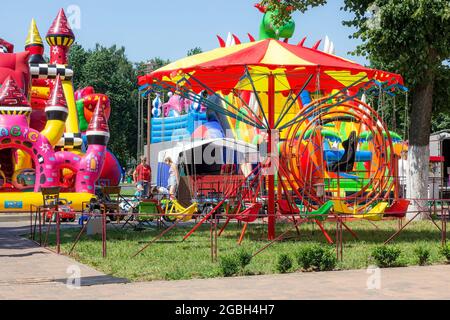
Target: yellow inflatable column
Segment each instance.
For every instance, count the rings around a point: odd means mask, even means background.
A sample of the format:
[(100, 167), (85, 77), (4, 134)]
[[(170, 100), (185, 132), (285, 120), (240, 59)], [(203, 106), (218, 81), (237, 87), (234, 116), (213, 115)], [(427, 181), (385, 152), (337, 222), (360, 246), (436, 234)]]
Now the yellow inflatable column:
[(68, 117), (68, 110), (67, 105), (62, 86), (60, 76), (58, 75), (52, 92), (50, 98), (48, 102), (45, 110), (47, 117), (47, 121), (46, 126), (41, 133), (43, 135), (47, 138), (52, 146), (55, 146), (60, 140), (63, 136), (65, 131), (66, 121)]
[(73, 84), (72, 81), (63, 81), (63, 88), (67, 102), (68, 109), (69, 113), (66, 123), (66, 132), (71, 133), (79, 133), (79, 123), (77, 111), (75, 101)]

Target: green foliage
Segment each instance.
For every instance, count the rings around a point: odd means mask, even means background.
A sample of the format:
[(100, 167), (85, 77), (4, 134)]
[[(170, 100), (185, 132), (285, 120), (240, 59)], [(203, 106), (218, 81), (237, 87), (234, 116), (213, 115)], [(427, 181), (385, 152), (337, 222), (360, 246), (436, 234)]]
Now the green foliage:
[(141, 62), (135, 63), (134, 67), (136, 71), (137, 76), (143, 76), (147, 74), (149, 70), (149, 64), (142, 61)]
[(399, 248), (391, 246), (379, 246), (375, 248), (374, 248), (372, 252), (371, 256), (375, 261), (376, 262), (378, 267), (383, 268), (389, 268), (398, 266), (398, 260), (401, 254), (401, 250)]
[(448, 244), (441, 249), (441, 254), (446, 258), (448, 263), (450, 263), (450, 244)]
[(242, 250), (237, 253), (237, 257), (241, 268), (242, 273), (243, 272), (247, 266), (251, 263), (253, 256), (251, 253), (245, 250)]
[(331, 271), (335, 269), (337, 262), (336, 256), (332, 250), (323, 246), (314, 245), (316, 246), (312, 246), (303, 248), (298, 252), (297, 257), (298, 263), (301, 268), (305, 270), (320, 271)]
[(74, 75), (73, 82), (75, 89), (81, 89), (81, 83), (85, 82), (83, 77), (84, 75), (82, 69), (88, 59), (89, 53), (85, 51), (83, 47), (77, 43), (74, 43), (70, 50), (69, 60), (70, 64), (74, 71)]
[(168, 281), (173, 281), (182, 280), (186, 278), (185, 273), (185, 271), (180, 268), (178, 268), (174, 270), (176, 271), (166, 272), (164, 275), (164, 279)]
[(187, 52), (187, 56), (191, 56), (196, 55), (204, 52), (203, 51), (200, 47), (196, 47), (192, 49), (191, 49)]
[(420, 246), (414, 250), (417, 257), (418, 262), (420, 266), (424, 266), (428, 264), (430, 259), (431, 253), (430, 249), (427, 248), (422, 246)]
[[(433, 84), (434, 98), (428, 97), (428, 104), (424, 106), (418, 106), (411, 111), (409, 106), (400, 105), (399, 101), (395, 110), (392, 103), (388, 104), (385, 111), (386, 119), (390, 119), (392, 129), (400, 133), (404, 131), (406, 119), (403, 115), (406, 107), (409, 112), (417, 113), (416, 109), (421, 109), (426, 114), (434, 113), (432, 123), (423, 123), (424, 117), (420, 114), (412, 118), (413, 123), (406, 126), (415, 128), (411, 138), (411, 143), (415, 143), (416, 137), (423, 143), (428, 138), (429, 130), (437, 131), (448, 128), (450, 124), (450, 74), (448, 64), (450, 57), (450, 5), (448, 0), (345, 0), (343, 9), (353, 14), (353, 18), (343, 24), (357, 30), (350, 37), (359, 39), (363, 42), (352, 54), (365, 56), (371, 61), (372, 67), (398, 73), (404, 76), (406, 86), (412, 90), (412, 104), (420, 105), (420, 100), (429, 93), (423, 93), (424, 84)], [(273, 23), (277, 26), (281, 26), (289, 21), (291, 14), (291, 10), (304, 12), (313, 7), (323, 5), (328, 1), (300, 0), (262, 0), (261, 4), (274, 12)], [(422, 122), (419, 126), (418, 120)]]
[(443, 65), (439, 70), (437, 75), (433, 101), (434, 101), (433, 110), (432, 131), (435, 132), (448, 129), (450, 128), (450, 67), (447, 65)]
[(289, 255), (285, 254), (281, 254), (278, 258), (276, 266), (276, 270), (280, 273), (285, 274), (283, 273), (287, 273), (292, 269), (293, 265), (293, 261), (291, 257)]
[(79, 45), (74, 45), (70, 53), (69, 60), (74, 69), (75, 75), (74, 84), (76, 89), (91, 86), (99, 93), (103, 93), (109, 96), (111, 103), (112, 111), (109, 123), (111, 135), (110, 143), (108, 147), (118, 158), (122, 165), (126, 165), (127, 161), (133, 157), (137, 152), (135, 143), (137, 131), (137, 114), (136, 110), (137, 98), (137, 75), (135, 67), (128, 59), (125, 54), (125, 49), (114, 46), (107, 48), (97, 44), (94, 50), (85, 50)]
[[(447, 125), (450, 96), (448, 66), (443, 64), (450, 58), (450, 6), (448, 0), (345, 0), (344, 10), (354, 13), (353, 19), (344, 21), (344, 25), (357, 29), (351, 38), (360, 38), (363, 42), (353, 54), (366, 56), (371, 62), (373, 67), (402, 74), (405, 80), (406, 86), (410, 88), (412, 94), (411, 125), (410, 145), (422, 145), (428, 143), (428, 137), (431, 130), (438, 130)], [(429, 119), (432, 112), (434, 117), (432, 127)], [(434, 92), (433, 96), (428, 92)]]
[(380, 66), (392, 71), (400, 73), (405, 76), (408, 85), (412, 88), (424, 81), (432, 81), (427, 76), (430, 69), (436, 73), (437, 69), (441, 67), (443, 61), (450, 57), (450, 8), (448, 0), (359, 0), (345, 0), (345, 10), (354, 13), (354, 19), (343, 23), (358, 30), (351, 37), (361, 39), (364, 43), (358, 47), (356, 53), (367, 56), (376, 66)]
[(157, 70), (171, 63), (171, 61), (170, 60), (166, 60), (159, 57), (156, 57), (151, 59), (146, 63), (145, 64), (146, 68), (145, 69), (145, 73), (149, 73)]
[(263, 6), (267, 7), (267, 11), (274, 12), (272, 19), (273, 24), (275, 28), (279, 28), (287, 24), (291, 20), (291, 16), (292, 12), (296, 11), (305, 12), (310, 8), (318, 6), (323, 5), (328, 1), (325, 0), (263, 0), (259, 2)]
[(253, 257), (251, 253), (245, 250), (241, 250), (236, 253), (224, 256), (220, 258), (219, 267), (222, 275), (226, 277), (231, 277), (238, 274), (245, 275), (245, 269), (251, 262)]
[(435, 132), (443, 131), (444, 130), (448, 130), (450, 127), (450, 113), (446, 112), (438, 112), (437, 114), (433, 114), (432, 127), (432, 131)]
[(239, 273), (240, 262), (237, 256), (235, 255), (227, 255), (229, 256), (224, 256), (220, 258), (220, 262), (219, 265), (221, 272), (221, 274), (225, 277), (231, 277)]
[[(169, 59), (153, 58), (146, 63), (142, 62), (134, 64), (128, 60), (123, 47), (119, 48), (116, 45), (109, 48), (97, 44), (94, 50), (86, 50), (78, 44), (74, 44), (70, 50), (69, 59), (71, 65), (74, 71), (74, 85), (75, 89), (79, 89), (89, 86), (93, 86), (96, 92), (108, 95), (111, 101), (112, 112), (109, 123), (111, 133), (111, 137), (108, 148), (118, 157), (121, 164), (125, 166), (131, 159), (136, 157), (137, 115), (136, 107), (138, 94), (137, 89), (137, 77), (141, 76), (160, 68), (170, 63)], [(152, 94), (149, 99), (155, 99)]]

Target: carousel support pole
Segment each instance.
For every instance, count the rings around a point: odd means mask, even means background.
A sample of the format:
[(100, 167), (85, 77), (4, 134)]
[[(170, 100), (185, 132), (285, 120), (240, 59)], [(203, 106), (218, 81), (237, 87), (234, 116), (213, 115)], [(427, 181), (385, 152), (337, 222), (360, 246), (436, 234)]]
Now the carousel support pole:
[(268, 185), (268, 240), (271, 241), (275, 239), (276, 228), (275, 203), (275, 163), (274, 159), (273, 154), (276, 150), (277, 146), (273, 144), (273, 138), (275, 123), (275, 76), (271, 73), (268, 77), (268, 120), (269, 124), (268, 137), (268, 149), (267, 151), (269, 159), (269, 164), (271, 167), (269, 168)]
[(56, 223), (56, 240), (57, 254), (59, 255), (61, 252), (61, 237), (60, 239), (61, 233), (60, 214), (59, 210), (57, 210), (56, 215), (57, 222)]
[(84, 224), (83, 225), (73, 244), (69, 252), (69, 256), (72, 255), (73, 252), (76, 246), (79, 242), (90, 221), (91, 221), (92, 215), (93, 214), (90, 214), (88, 219), (86, 223)]
[(37, 231), (38, 221), (38, 217), (40, 210), (37, 206), (35, 209), (37, 211), (33, 212), (33, 220), (34, 218), (33, 226), (32, 239), (34, 242), (38, 242), (36, 240)]
[(213, 264), (214, 262), (214, 232), (213, 221), (214, 217), (211, 217), (210, 222), (210, 236), (211, 254), (211, 260)]
[(107, 242), (106, 236), (107, 238), (106, 231), (107, 227), (106, 226), (106, 208), (103, 208), (102, 217), (102, 257), (105, 258), (107, 257), (107, 247), (106, 240)]
[(42, 248), (42, 213), (40, 209), (39, 209), (38, 213), (39, 217), (38, 216), (39, 226), (39, 244)]
[(141, 93), (139, 90), (138, 94), (138, 98), (137, 107), (138, 111), (137, 136), (137, 153), (136, 160), (139, 161), (140, 155), (140, 138), (141, 114)]
[[(277, 196), (277, 200), (282, 199), (283, 199), (282, 184), (281, 186), (280, 175), (278, 174), (276, 175), (277, 181), (276, 179), (277, 185), (277, 190), (276, 192)], [(277, 218), (279, 214), (279, 210), (277, 202), (275, 205), (275, 214)], [(295, 220), (295, 216), (293, 216), (294, 221)]]
[(30, 206), (30, 240), (33, 239), (33, 208), (34, 207)]
[(168, 233), (176, 227), (178, 226), (181, 221), (179, 218), (173, 225), (169, 227), (160, 234), (136, 253), (131, 257), (134, 258), (146, 250), (153, 244), (157, 242), (158, 240), (162, 238)]
[(449, 211), (448, 209), (446, 212), (445, 210), (444, 217), (444, 228), (443, 226), (444, 234), (444, 246), (448, 245), (447, 244), (447, 220), (450, 212)]
[[(148, 165), (151, 166), (151, 135), (152, 125), (151, 121), (152, 113), (152, 102), (150, 98), (150, 95), (148, 95), (148, 101), (147, 108), (148, 112), (147, 119), (148, 123), (147, 134), (147, 154), (146, 154)], [(151, 185), (151, 180), (150, 183)]]
[(395, 187), (395, 191), (394, 195), (396, 201), (397, 200), (400, 198), (400, 193), (399, 168), (399, 160), (400, 160), (395, 154), (394, 157), (394, 173)]
[(51, 219), (47, 225), (47, 230), (45, 239), (43, 245), (43, 247), (47, 247), (49, 242), (49, 233), (50, 235), (52, 220), (51, 222)]
[(215, 215), (214, 233), (214, 262), (218, 263), (218, 229), (219, 219), (218, 215)]
[(141, 137), (140, 141), (141, 147), (140, 145), (141, 151), (141, 155), (144, 156), (145, 156), (145, 152), (144, 148), (145, 142), (145, 130), (146, 132), (145, 125), (145, 116), (144, 112), (145, 104), (145, 99), (146, 98), (142, 97), (141, 102), (141, 125), (141, 131), (140, 133)]
[(447, 242), (447, 216), (449, 213), (449, 209), (447, 208), (445, 208), (444, 201), (442, 202), (441, 211), (441, 216), (442, 228), (441, 226), (442, 232), (442, 246), (446, 246)]
[(32, 240), (35, 241), (36, 241), (36, 236), (38, 220), (38, 216), (40, 212), (40, 209), (38, 208), (36, 208), (36, 210), (34, 214), (34, 220), (33, 227)]

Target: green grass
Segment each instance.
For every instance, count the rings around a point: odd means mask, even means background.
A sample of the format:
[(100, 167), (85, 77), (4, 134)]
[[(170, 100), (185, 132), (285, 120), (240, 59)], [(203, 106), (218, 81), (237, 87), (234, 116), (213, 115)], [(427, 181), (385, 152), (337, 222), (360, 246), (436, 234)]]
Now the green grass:
[[(90, 237), (84, 236), (77, 246), (73, 255), (79, 262), (89, 265), (107, 274), (135, 281), (172, 280), (221, 277), (219, 264), (211, 262), (210, 229), (206, 226), (200, 229), (184, 243), (180, 241), (192, 226), (183, 226), (173, 230), (158, 242), (154, 244), (136, 258), (130, 257), (162, 231), (151, 229), (139, 232), (131, 230), (116, 230), (112, 227), (108, 231), (108, 256), (105, 260), (101, 256), (101, 236)], [(381, 244), (396, 231), (397, 223), (386, 221), (377, 223), (380, 229), (377, 229), (364, 220), (347, 224), (358, 234), (360, 240), (354, 240), (349, 233), (344, 233), (344, 261), (338, 263), (337, 270), (365, 268), (375, 263), (369, 258), (373, 249)], [(254, 258), (246, 270), (246, 274), (253, 275), (272, 274), (277, 273), (277, 261), (280, 254), (287, 254), (295, 261), (297, 253), (302, 247), (314, 244), (329, 246), (320, 231), (310, 223), (302, 226), (300, 239), (294, 231), (290, 232), (287, 240), (276, 244)], [(447, 261), (440, 253), (440, 233), (430, 221), (412, 223), (393, 243), (401, 249), (400, 265), (405, 266), (418, 265), (416, 251), (418, 247), (429, 248), (430, 254), (429, 264), (442, 264)], [(219, 240), (219, 256), (229, 255), (244, 250), (254, 253), (266, 245), (266, 227), (262, 225), (250, 225), (242, 248), (236, 244), (241, 230), (236, 224), (231, 224)], [(64, 230), (62, 234), (62, 251), (67, 254), (79, 229), (75, 230)], [(326, 223), (326, 227), (333, 239), (335, 234), (335, 223)], [(278, 226), (278, 234), (293, 226), (287, 224)], [(55, 237), (51, 235), (49, 244), (54, 245)], [(295, 262), (292, 271), (300, 269)]]
[(136, 189), (135, 185), (122, 185), (121, 195), (125, 197), (132, 197), (136, 193)]

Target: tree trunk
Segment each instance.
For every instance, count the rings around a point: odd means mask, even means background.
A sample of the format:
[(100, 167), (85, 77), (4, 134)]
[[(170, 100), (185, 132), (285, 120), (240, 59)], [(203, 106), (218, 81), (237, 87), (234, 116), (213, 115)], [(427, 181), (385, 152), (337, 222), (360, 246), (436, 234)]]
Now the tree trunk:
[[(407, 215), (409, 220), (419, 212), (425, 212), (427, 205), (427, 201), (414, 201), (417, 199), (428, 199), (428, 193), (430, 150), (429, 146), (430, 140), (434, 85), (434, 77), (430, 74), (429, 81), (425, 81), (417, 86), (412, 93), (412, 106), (410, 134), (409, 149), (409, 174), (407, 178), (407, 197), (413, 200), (410, 210), (415, 212)], [(422, 213), (417, 219), (422, 220), (427, 216)]]

